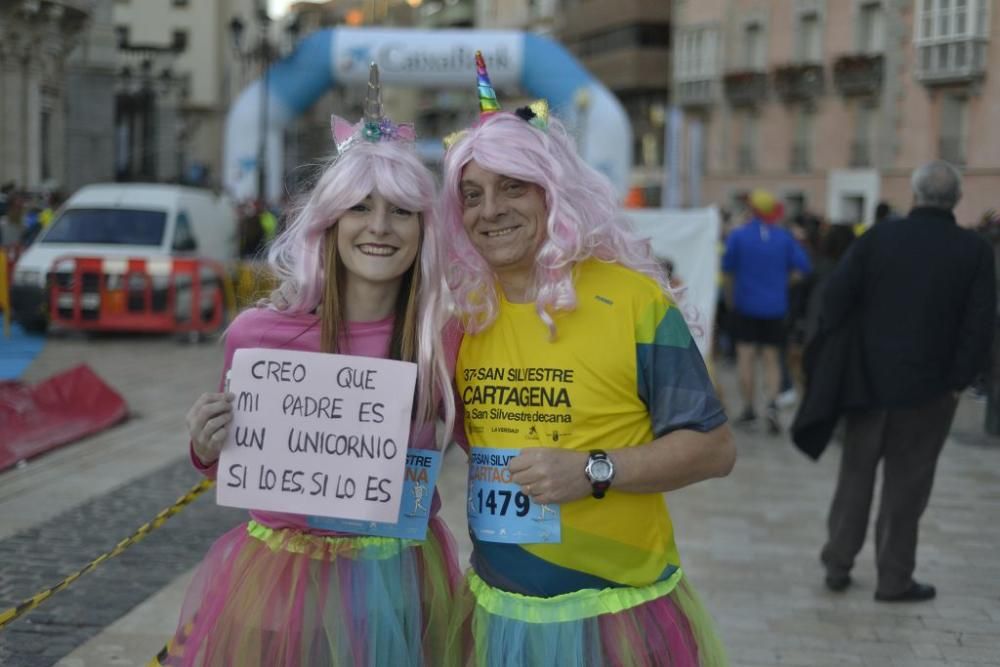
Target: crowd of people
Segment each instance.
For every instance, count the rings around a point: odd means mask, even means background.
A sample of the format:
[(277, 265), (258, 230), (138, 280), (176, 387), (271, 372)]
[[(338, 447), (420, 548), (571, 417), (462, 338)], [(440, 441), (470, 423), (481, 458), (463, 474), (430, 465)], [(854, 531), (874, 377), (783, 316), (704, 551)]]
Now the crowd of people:
[[(266, 249), (269, 264), (283, 282), (265, 304), (240, 314), (226, 335), (225, 369), (240, 348), (262, 348), (337, 353), (413, 362), (418, 366), (410, 448), (436, 451), (455, 440), (474, 461), (506, 455), (505, 480), (470, 478), (468, 514), (473, 547), (470, 570), (462, 577), (436, 491), (424, 541), (389, 533), (343, 533), (301, 515), (257, 510), (211, 547), (188, 590), (176, 631), (154, 665), (533, 665), (711, 666), (728, 664), (724, 648), (682, 564), (680, 545), (663, 493), (731, 473), (737, 456), (726, 413), (674, 293), (678, 285), (623, 217), (612, 185), (581, 159), (567, 131), (543, 101), (503, 111), (477, 53), (479, 118), (447, 139), (441, 187), (413, 151), (414, 129), (384, 116), (376, 66), (372, 66), (364, 117), (356, 124), (333, 118), (334, 155)], [(737, 425), (753, 423), (762, 404), (770, 433), (783, 432), (778, 412), (783, 372), (805, 378), (805, 397), (791, 435), (811, 453), (830, 439), (829, 419), (848, 416), (843, 458), (822, 559), (828, 588), (844, 592), (865, 533), (876, 463), (886, 461), (877, 542), (879, 577), (876, 601), (909, 602), (933, 598), (934, 588), (913, 579), (917, 524), (929, 496), (935, 465), (960, 392), (971, 382), (989, 347), (996, 307), (993, 255), (985, 242), (955, 225), (951, 211), (960, 196), (960, 176), (946, 163), (932, 163), (914, 173), (915, 208), (907, 217), (890, 216), (863, 235), (807, 217), (783, 227), (780, 203), (766, 191), (750, 193), (747, 219), (727, 235), (721, 265), (731, 282), (725, 332), (734, 340), (743, 402)], [(234, 417), (234, 396), (220, 379), (218, 390), (198, 396), (187, 416), (192, 464), (213, 478)], [(486, 516), (472, 494), (502, 490), (509, 483), (547, 523), (545, 530), (520, 514)], [(551, 399), (497, 411), (496, 395), (534, 388)], [(806, 357), (800, 374), (788, 350), (809, 339), (827, 347)], [(549, 417), (566, 426), (544, 432), (524, 426), (524, 415)], [(755, 402), (757, 355), (765, 362), (764, 402)], [(838, 353), (845, 364), (821, 364)]]
[[(742, 409), (734, 423), (741, 425), (753, 425), (759, 417), (753, 394), (761, 387), (765, 390), (764, 413), (767, 430), (773, 435), (781, 435), (787, 418), (778, 416), (782, 409), (797, 406), (805, 384), (802, 359), (807, 343), (818, 335), (826, 282), (853, 242), (870, 229), (867, 225), (846, 220), (833, 222), (805, 210), (790, 216), (774, 195), (765, 189), (754, 189), (737, 212), (723, 211), (721, 246), (722, 279), (719, 292), (714, 355), (725, 362), (737, 363)], [(975, 228), (996, 252), (1000, 252), (1000, 216), (988, 210)], [(902, 220), (907, 217), (882, 200), (874, 208), (873, 225)], [(978, 396), (989, 389), (985, 371), (972, 384)], [(763, 369), (763, 382), (757, 382), (757, 366)]]
[[(30, 245), (42, 231), (48, 228), (66, 197), (60, 190), (33, 192), (20, 189), (13, 181), (0, 186), (0, 246), (21, 247)], [(266, 250), (278, 233), (281, 217), (280, 212), (260, 200), (250, 199), (237, 205), (238, 224), (235, 234), (239, 257), (246, 259), (260, 259), (266, 254)]]
[(0, 187), (0, 246), (16, 247), (30, 245), (41, 231), (47, 228), (53, 220), (55, 213), (64, 200), (63, 194), (57, 190), (40, 193), (33, 193), (19, 189), (16, 183), (9, 182)]
[(729, 232), (721, 265), (732, 288), (724, 296), (723, 340), (734, 340), (744, 408), (736, 424), (749, 425), (756, 419), (753, 400), (755, 357), (760, 350), (765, 369), (768, 431), (779, 435), (778, 398), (790, 381), (804, 386), (805, 394), (792, 426), (792, 440), (806, 454), (817, 459), (827, 445), (839, 420), (844, 423), (840, 469), (828, 517), (828, 538), (820, 553), (827, 589), (842, 593), (853, 584), (850, 572), (865, 541), (879, 465), (882, 471), (882, 491), (875, 534), (878, 580), (874, 599), (883, 602), (918, 602), (936, 597), (935, 586), (914, 579), (919, 522), (930, 498), (937, 461), (946, 440), (961, 392), (983, 379), (991, 361), (998, 309), (995, 263), (995, 216), (987, 214), (976, 231), (959, 227), (953, 212), (961, 197), (961, 173), (947, 162), (935, 161), (919, 167), (912, 176), (913, 208), (907, 215), (896, 214), (886, 202), (877, 204), (873, 227), (825, 224), (814, 216), (798, 216), (783, 227), (781, 206), (769, 192), (755, 189), (747, 199), (747, 222)]
[(262, 200), (252, 199), (244, 202), (237, 207), (237, 226), (238, 252), (240, 259), (255, 260), (263, 259), (269, 246), (274, 240), (279, 230), (280, 219), (276, 212)]

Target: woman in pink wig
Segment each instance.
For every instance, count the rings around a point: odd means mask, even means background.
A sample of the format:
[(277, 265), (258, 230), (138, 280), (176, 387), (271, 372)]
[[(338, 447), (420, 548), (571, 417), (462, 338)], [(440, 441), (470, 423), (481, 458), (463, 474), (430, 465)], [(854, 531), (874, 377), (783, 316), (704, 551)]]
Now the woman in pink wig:
[[(382, 115), (377, 70), (373, 64), (365, 119), (353, 126), (335, 117), (333, 127), (339, 154), (326, 167), (285, 232), (276, 239), (268, 255), (277, 276), (297, 287), (285, 311), (261, 307), (244, 311), (228, 329), (225, 348), (225, 369), (229, 368), (236, 349), (252, 347), (328, 352), (411, 361), (419, 366), (410, 448), (436, 449), (434, 421), (443, 416), (448, 434), (455, 415), (450, 383), (456, 344), (442, 341), (440, 333), (446, 319), (440, 231), (434, 211), (436, 192), (434, 178), (414, 153), (412, 127), (393, 123)], [(348, 534), (322, 527), (324, 522), (302, 515), (251, 510), (251, 519), (220, 538), (209, 551), (189, 587), (175, 636), (153, 664), (192, 666), (287, 667), (440, 666), (457, 570), (452, 538), (436, 513), (440, 503), (435, 491), (426, 539), (422, 541), (391, 536)], [(214, 479), (233, 413), (231, 393), (202, 394), (188, 414), (193, 465)]]
[(685, 576), (663, 492), (729, 474), (736, 459), (732, 436), (698, 348), (649, 247), (624, 220), (609, 181), (583, 162), (564, 128), (540, 101), (511, 113), (501, 111), (478, 53), (481, 118), (471, 129), (450, 138), (444, 164), (442, 201), (455, 299), (466, 329), (454, 372), (470, 453), (468, 516), (473, 545), (472, 568), (455, 614), (451, 659), (472, 665), (685, 667), (725, 665), (726, 659), (710, 619)]

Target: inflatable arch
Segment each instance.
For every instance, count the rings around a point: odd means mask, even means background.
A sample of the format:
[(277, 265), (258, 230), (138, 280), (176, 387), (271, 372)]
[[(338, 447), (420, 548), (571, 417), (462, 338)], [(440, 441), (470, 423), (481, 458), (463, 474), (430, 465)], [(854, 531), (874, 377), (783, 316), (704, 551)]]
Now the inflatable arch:
[[(556, 114), (578, 132), (581, 154), (591, 165), (606, 174), (623, 195), (627, 187), (631, 162), (632, 132), (626, 113), (614, 95), (588, 73), (561, 45), (547, 38), (530, 33), (502, 31), (335, 28), (309, 34), (288, 57), (274, 63), (268, 71), (267, 156), (267, 199), (276, 202), (283, 186), (283, 129), (335, 85), (363, 86), (367, 80), (369, 61), (378, 62), (383, 84), (468, 89), (470, 106), (476, 105), (474, 52), (481, 49), (487, 62), (493, 84), (500, 90), (515, 83), (532, 97), (545, 97)], [(223, 178), (226, 190), (239, 201), (257, 195), (257, 159), (261, 130), (262, 80), (258, 80), (241, 93), (228, 113), (225, 131)]]

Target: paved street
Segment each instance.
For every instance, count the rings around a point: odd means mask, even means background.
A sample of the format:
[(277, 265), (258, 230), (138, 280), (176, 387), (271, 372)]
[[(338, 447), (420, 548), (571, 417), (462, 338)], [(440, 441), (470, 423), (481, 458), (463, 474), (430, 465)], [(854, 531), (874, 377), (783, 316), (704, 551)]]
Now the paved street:
[[(739, 461), (732, 476), (669, 495), (685, 566), (719, 623), (734, 665), (750, 667), (773, 665), (847, 665), (927, 667), (1000, 664), (1000, 444), (980, 434), (984, 405), (965, 397), (940, 465), (935, 490), (923, 524), (916, 576), (938, 586), (938, 600), (917, 605), (885, 605), (872, 601), (875, 579), (871, 546), (866, 546), (855, 573), (856, 585), (844, 595), (825, 591), (817, 557), (838, 457), (834, 448), (817, 464), (809, 462), (783, 439), (771, 439), (760, 430), (738, 432)], [(199, 479), (187, 464), (184, 413), (199, 393), (217, 384), (222, 348), (217, 342), (189, 345), (158, 337), (65, 337), (51, 339), (24, 377), (32, 383), (84, 360), (128, 399), (133, 416), (122, 425), (0, 475), (0, 609), (4, 609), (87, 563), (168, 505)], [(208, 493), (151, 537), (82, 579), (0, 633), (0, 664), (14, 667), (143, 665), (171, 633), (187, 577), (213, 539), (241, 519), (242, 512), (217, 507)], [(467, 556), (462, 500), (464, 455), (452, 450), (446, 461), (442, 488), (446, 517)], [(723, 366), (720, 371), (731, 409), (736, 407), (733, 372)]]

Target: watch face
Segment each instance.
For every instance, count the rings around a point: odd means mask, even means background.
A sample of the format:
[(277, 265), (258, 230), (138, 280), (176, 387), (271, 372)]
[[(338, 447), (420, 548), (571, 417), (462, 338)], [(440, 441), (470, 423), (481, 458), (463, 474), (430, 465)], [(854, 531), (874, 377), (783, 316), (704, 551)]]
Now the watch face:
[(597, 459), (592, 461), (590, 465), (590, 474), (593, 481), (601, 482), (610, 479), (612, 472), (612, 465), (606, 460)]

